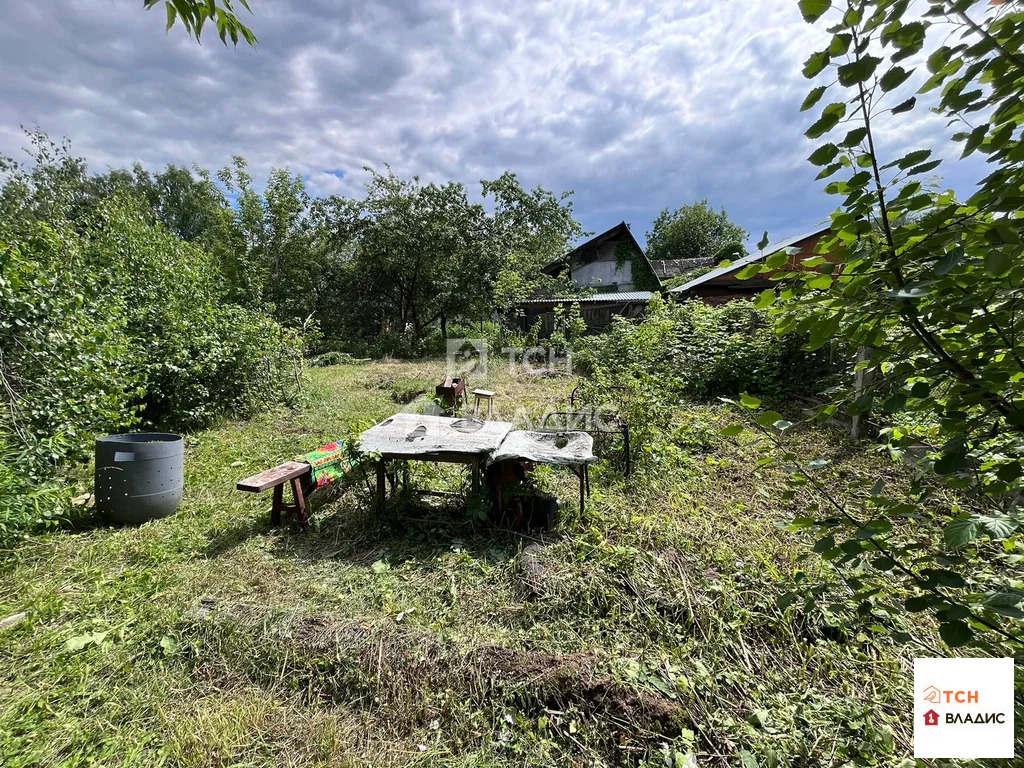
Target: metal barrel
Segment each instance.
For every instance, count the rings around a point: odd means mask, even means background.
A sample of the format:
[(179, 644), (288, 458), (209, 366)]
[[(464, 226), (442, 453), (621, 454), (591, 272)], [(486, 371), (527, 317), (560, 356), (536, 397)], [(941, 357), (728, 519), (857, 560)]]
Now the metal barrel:
[(131, 433), (103, 437), (96, 440), (95, 451), (95, 488), (96, 508), (109, 522), (134, 524), (171, 515), (176, 511), (182, 498), (184, 477), (183, 473), (184, 443), (180, 435), (165, 433)]

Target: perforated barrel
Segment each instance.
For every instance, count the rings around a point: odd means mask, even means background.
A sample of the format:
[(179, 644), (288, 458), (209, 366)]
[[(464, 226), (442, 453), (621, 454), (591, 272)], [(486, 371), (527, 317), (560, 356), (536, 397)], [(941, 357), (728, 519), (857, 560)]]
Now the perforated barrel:
[(167, 433), (134, 433), (109, 436), (97, 439), (95, 453), (95, 487), (96, 507), (108, 521), (120, 523), (139, 523), (173, 514), (181, 501), (183, 486), (183, 440), (181, 436)]

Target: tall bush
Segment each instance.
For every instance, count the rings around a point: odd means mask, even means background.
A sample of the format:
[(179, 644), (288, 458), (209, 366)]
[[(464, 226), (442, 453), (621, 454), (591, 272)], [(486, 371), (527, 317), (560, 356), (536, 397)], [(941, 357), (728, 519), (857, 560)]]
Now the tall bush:
[(85, 175), (84, 165), (38, 136), (37, 165), (26, 169), (4, 159), (0, 168), (6, 177), (0, 189), (0, 490), (0, 547), (19, 531), (52, 520), (66, 494), (53, 480), (69, 465), (88, 458), (95, 435), (137, 427), (188, 429), (227, 415), (243, 415), (294, 395), (302, 365), (302, 329), (285, 329), (260, 308), (231, 303), (231, 286), (219, 267), (220, 259), (170, 231), (152, 215), (144, 198), (116, 184), (96, 183)]

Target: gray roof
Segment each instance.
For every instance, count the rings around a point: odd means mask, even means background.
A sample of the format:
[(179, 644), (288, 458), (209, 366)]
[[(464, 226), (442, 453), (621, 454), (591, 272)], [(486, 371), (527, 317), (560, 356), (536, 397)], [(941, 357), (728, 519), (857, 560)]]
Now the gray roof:
[(587, 303), (606, 302), (610, 303), (619, 302), (648, 302), (655, 293), (648, 291), (628, 291), (619, 293), (611, 292), (599, 293), (583, 297), (567, 297), (539, 298), (523, 300), (519, 304), (536, 303)]
[(828, 226), (819, 229), (788, 238), (769, 245), (764, 249), (752, 254), (747, 255), (731, 262), (727, 266), (719, 267), (669, 291), (672, 294), (684, 293), (700, 285), (718, 277), (737, 271), (748, 265), (761, 260), (783, 249), (791, 246), (801, 241), (821, 234), (829, 230)]
[(697, 258), (675, 259), (652, 259), (650, 262), (657, 276), (662, 280), (671, 279), (696, 268), (715, 265), (715, 257), (699, 257)]

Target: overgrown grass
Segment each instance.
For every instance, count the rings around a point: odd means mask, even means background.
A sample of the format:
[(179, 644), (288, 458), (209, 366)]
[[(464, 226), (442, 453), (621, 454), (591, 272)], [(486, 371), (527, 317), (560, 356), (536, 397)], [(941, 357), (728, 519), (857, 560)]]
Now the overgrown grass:
[[(378, 420), (398, 410), (394, 395), (441, 379), (443, 364), (385, 362), (315, 369), (310, 400), (301, 412), (282, 411), (188, 436), (186, 498), (178, 515), (137, 528), (78, 527), (35, 537), (7, 555), (0, 583), (0, 617), (27, 610), (27, 620), (0, 632), (0, 762), (4, 765), (442, 765), (667, 765), (692, 752), (702, 765), (910, 765), (910, 649), (895, 648), (868, 627), (838, 625), (825, 614), (778, 608), (774, 602), (796, 570), (823, 568), (816, 560), (799, 561), (807, 543), (774, 525), (784, 515), (776, 492), (785, 482), (775, 470), (752, 471), (754, 449), (717, 436), (731, 416), (721, 405), (680, 405), (672, 442), (651, 458), (651, 470), (626, 482), (614, 465), (598, 464), (593, 473), (593, 498), (584, 518), (575, 503), (576, 481), (567, 472), (544, 472), (541, 482), (569, 502), (555, 531), (528, 536), (474, 524), (459, 503), (425, 504), (376, 517), (358, 488), (329, 498), (315, 510), (316, 527), (307, 534), (268, 526), (267, 498), (234, 492), (235, 480), (344, 434), (350, 423)], [(501, 416), (523, 422), (546, 409), (562, 410), (574, 382), (565, 378), (519, 378), (498, 370), (487, 381)], [(824, 426), (794, 436), (834, 458), (835, 474), (892, 471)], [(416, 481), (458, 487), (457, 472), (420, 469)], [(522, 548), (532, 566), (524, 577)]]

